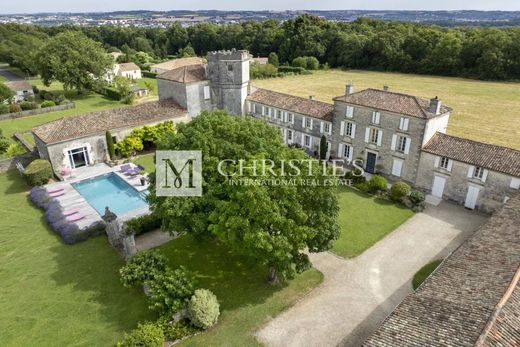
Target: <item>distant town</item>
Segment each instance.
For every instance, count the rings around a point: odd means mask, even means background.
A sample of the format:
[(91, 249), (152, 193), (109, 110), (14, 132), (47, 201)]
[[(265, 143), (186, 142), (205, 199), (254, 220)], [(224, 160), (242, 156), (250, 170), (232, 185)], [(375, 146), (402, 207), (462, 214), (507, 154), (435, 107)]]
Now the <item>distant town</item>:
[(520, 11), (424, 11), (342, 10), (320, 11), (314, 10), (268, 11), (232, 11), (203, 10), (199, 11), (131, 11), (80, 13), (66, 13), (0, 14), (0, 23), (34, 24), (47, 26), (58, 25), (101, 26), (105, 25), (119, 27), (165, 28), (176, 22), (184, 26), (190, 26), (201, 22), (220, 23), (237, 23), (254, 20), (270, 20), (284, 21), (306, 13), (315, 15), (332, 20), (348, 22), (353, 21), (360, 17), (366, 17), (384, 20), (405, 21), (444, 25), (445, 26), (507, 26), (520, 25)]

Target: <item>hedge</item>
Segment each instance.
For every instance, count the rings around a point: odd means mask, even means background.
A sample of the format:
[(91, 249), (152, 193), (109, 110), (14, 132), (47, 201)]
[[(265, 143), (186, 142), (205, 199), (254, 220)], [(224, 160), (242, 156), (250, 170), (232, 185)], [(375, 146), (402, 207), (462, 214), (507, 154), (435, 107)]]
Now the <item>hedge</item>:
[(26, 178), (29, 185), (34, 186), (39, 186), (44, 185), (52, 178), (53, 174), (51, 165), (49, 161), (42, 159), (36, 159), (29, 164), (25, 169), (24, 174)]
[(278, 71), (284, 73), (289, 73), (302, 74), (306, 73), (306, 69), (302, 68), (303, 67), (291, 66), (283, 65), (278, 67)]
[(103, 88), (103, 94), (109, 98), (116, 101), (120, 101), (121, 100), (121, 96), (119, 92), (116, 89), (108, 87), (104, 87), (106, 88)]
[(154, 214), (150, 214), (146, 215), (140, 216), (127, 221), (127, 232), (132, 234), (139, 235), (151, 231), (155, 230), (160, 228), (162, 224), (161, 218)]
[(142, 76), (145, 77), (152, 78), (156, 78), (156, 77), (158, 74), (154, 72), (148, 71), (142, 71)]

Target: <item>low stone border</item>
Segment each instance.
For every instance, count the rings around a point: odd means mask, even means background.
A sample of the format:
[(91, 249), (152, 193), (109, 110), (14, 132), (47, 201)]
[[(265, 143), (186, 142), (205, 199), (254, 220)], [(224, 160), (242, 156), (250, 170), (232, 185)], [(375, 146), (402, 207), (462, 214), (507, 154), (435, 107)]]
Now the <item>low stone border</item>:
[(66, 104), (48, 107), (44, 108), (40, 108), (18, 112), (12, 113), (0, 114), (0, 120), (15, 119), (29, 116), (42, 114), (57, 111), (75, 108), (75, 104), (72, 102)]
[(27, 148), (28, 151), (33, 151), (35, 148), (35, 146), (30, 143), (26, 140), (25, 139), (21, 133), (14, 133), (14, 135), (13, 135), (23, 146)]

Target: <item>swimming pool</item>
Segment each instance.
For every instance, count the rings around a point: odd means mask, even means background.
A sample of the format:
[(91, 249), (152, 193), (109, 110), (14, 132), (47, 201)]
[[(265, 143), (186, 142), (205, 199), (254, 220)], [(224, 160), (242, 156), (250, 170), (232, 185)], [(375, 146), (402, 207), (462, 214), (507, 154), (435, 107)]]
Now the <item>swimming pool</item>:
[(113, 212), (120, 215), (147, 206), (144, 193), (139, 192), (116, 174), (112, 173), (103, 175), (71, 184), (101, 216), (105, 214), (105, 207), (107, 207)]

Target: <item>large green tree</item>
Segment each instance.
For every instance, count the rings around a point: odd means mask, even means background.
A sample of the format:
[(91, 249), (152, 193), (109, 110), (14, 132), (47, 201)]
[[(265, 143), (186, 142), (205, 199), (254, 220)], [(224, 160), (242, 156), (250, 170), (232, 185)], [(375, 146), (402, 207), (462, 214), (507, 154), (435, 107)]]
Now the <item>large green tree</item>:
[(0, 83), (0, 103), (2, 103), (6, 101), (6, 100), (10, 100), (15, 94), (11, 89), (4, 84), (2, 83)]
[[(316, 160), (309, 173), (308, 155), (302, 150), (287, 147), (283, 142), (278, 130), (261, 121), (230, 116), (223, 111), (204, 113), (189, 123), (179, 125), (177, 134), (164, 139), (158, 148), (173, 150), (201, 150), (203, 161), (203, 197), (155, 197), (153, 178), (150, 199), (152, 209), (162, 217), (166, 227), (170, 230), (192, 233), (199, 237), (215, 237), (237, 251), (252, 257), (269, 268), (269, 280), (274, 283), (281, 279), (291, 278), (295, 274), (309, 268), (310, 262), (304, 251), (317, 252), (328, 250), (339, 234), (337, 221), (338, 205), (334, 187), (324, 183), (334, 179), (330, 176), (326, 176)], [(263, 173), (260, 164), (257, 174), (263, 176), (254, 176), (252, 169), (244, 169), (242, 178), (259, 179), (281, 179), (281, 161), (295, 160), (294, 164), (302, 171), (298, 177), (295, 170), (284, 169), (295, 176), (285, 178), (287, 183), (292, 178), (294, 184), (237, 185), (230, 184), (230, 180), (238, 178), (220, 175), (217, 164), (224, 159), (236, 160), (235, 164), (228, 163), (224, 170), (231, 175), (237, 167), (238, 160), (245, 159), (245, 166), (253, 166), (253, 160), (269, 159), (275, 163), (273, 170)], [(308, 182), (313, 179), (314, 185)]]
[(45, 85), (49, 85), (54, 81), (62, 82), (65, 90), (76, 89), (80, 91), (86, 88), (91, 88), (95, 79), (100, 79), (113, 64), (112, 59), (105, 51), (101, 44), (87, 37), (80, 32), (66, 31), (55, 36), (48, 40), (46, 44), (40, 49), (36, 57), (36, 64), (39, 72)]

